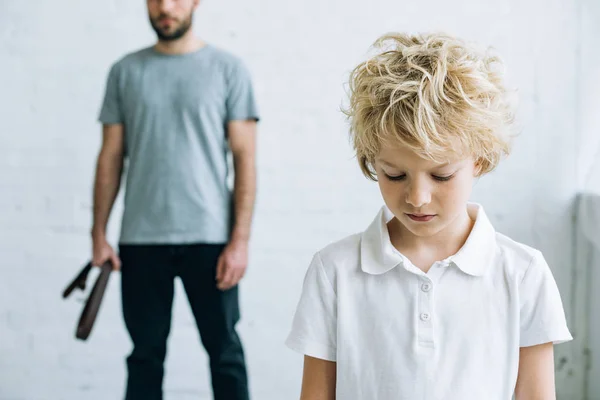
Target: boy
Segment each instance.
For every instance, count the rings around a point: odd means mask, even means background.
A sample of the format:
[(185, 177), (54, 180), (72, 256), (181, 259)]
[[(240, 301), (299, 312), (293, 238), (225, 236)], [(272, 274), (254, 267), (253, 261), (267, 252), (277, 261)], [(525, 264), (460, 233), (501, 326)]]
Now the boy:
[(518, 400), (555, 399), (553, 344), (571, 340), (556, 283), (541, 253), (495, 232), (481, 205), (468, 202), (474, 179), (494, 169), (502, 156), (509, 153), (509, 131), (513, 116), (497, 66), (500, 60), (481, 53), (459, 39), (437, 34), (418, 36), (391, 33), (375, 42), (380, 53), (355, 68), (350, 77), (350, 105), (348, 110), (354, 147), (364, 175), (378, 182), (385, 205), (364, 233), (352, 235), (316, 253), (305, 277), (303, 289), (287, 345), (305, 356), (301, 399), (382, 400), (510, 400), (514, 394)]

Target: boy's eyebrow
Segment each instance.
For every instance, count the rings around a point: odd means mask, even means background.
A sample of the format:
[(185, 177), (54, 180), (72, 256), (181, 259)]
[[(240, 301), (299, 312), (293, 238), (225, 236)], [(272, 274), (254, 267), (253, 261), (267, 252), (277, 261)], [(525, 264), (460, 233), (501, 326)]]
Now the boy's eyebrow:
[[(389, 167), (394, 168), (402, 169), (402, 168), (381, 158), (378, 158), (375, 160)], [(433, 169), (443, 168), (448, 166), (452, 164), (452, 162), (449, 162), (449, 161), (442, 164), (433, 167)]]
[(377, 161), (389, 167), (395, 168), (399, 168), (399, 167), (381, 158), (377, 158)]

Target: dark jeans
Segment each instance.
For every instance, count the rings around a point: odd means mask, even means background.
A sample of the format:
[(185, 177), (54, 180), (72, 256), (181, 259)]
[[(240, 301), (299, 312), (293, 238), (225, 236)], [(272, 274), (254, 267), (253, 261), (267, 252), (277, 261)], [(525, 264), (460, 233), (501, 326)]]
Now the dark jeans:
[(120, 255), (122, 262), (122, 303), (125, 323), (133, 343), (133, 351), (127, 359), (128, 374), (126, 400), (159, 400), (163, 398), (162, 389), (167, 342), (170, 329), (175, 277), (180, 277), (196, 321), (202, 343), (209, 356), (213, 391), (215, 400), (249, 400), (247, 377), (243, 349), (235, 327), (239, 319), (238, 290), (237, 286), (224, 292), (217, 289), (215, 280), (217, 259), (225, 246), (208, 244), (188, 245), (120, 245)]

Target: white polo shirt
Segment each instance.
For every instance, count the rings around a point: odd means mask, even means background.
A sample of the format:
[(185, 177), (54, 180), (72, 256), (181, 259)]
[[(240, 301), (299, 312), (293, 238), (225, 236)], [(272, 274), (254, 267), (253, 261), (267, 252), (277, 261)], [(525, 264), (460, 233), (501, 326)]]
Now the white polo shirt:
[(302, 293), (286, 345), (292, 349), (309, 356), (337, 362), (337, 399), (347, 400), (511, 400), (517, 379), (520, 348), (550, 342), (559, 343), (571, 340), (558, 290), (550, 269), (540, 252), (496, 232), (480, 205), (468, 204), (469, 214), (475, 224), (465, 244), (457, 254), (434, 264), (427, 274), (423, 272), (392, 246), (386, 224), (393, 216), (387, 207), (383, 208), (365, 232), (353, 235), (326, 247), (315, 255), (305, 277)]

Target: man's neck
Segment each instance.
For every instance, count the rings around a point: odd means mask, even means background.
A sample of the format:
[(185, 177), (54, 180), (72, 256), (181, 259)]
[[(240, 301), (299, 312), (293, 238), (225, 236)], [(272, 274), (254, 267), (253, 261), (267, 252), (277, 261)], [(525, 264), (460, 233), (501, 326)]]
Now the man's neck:
[(159, 40), (154, 47), (156, 51), (166, 54), (173, 55), (184, 54), (194, 52), (200, 49), (207, 44), (199, 38), (194, 36), (190, 29), (185, 35), (180, 38), (176, 40), (170, 41), (163, 41)]

